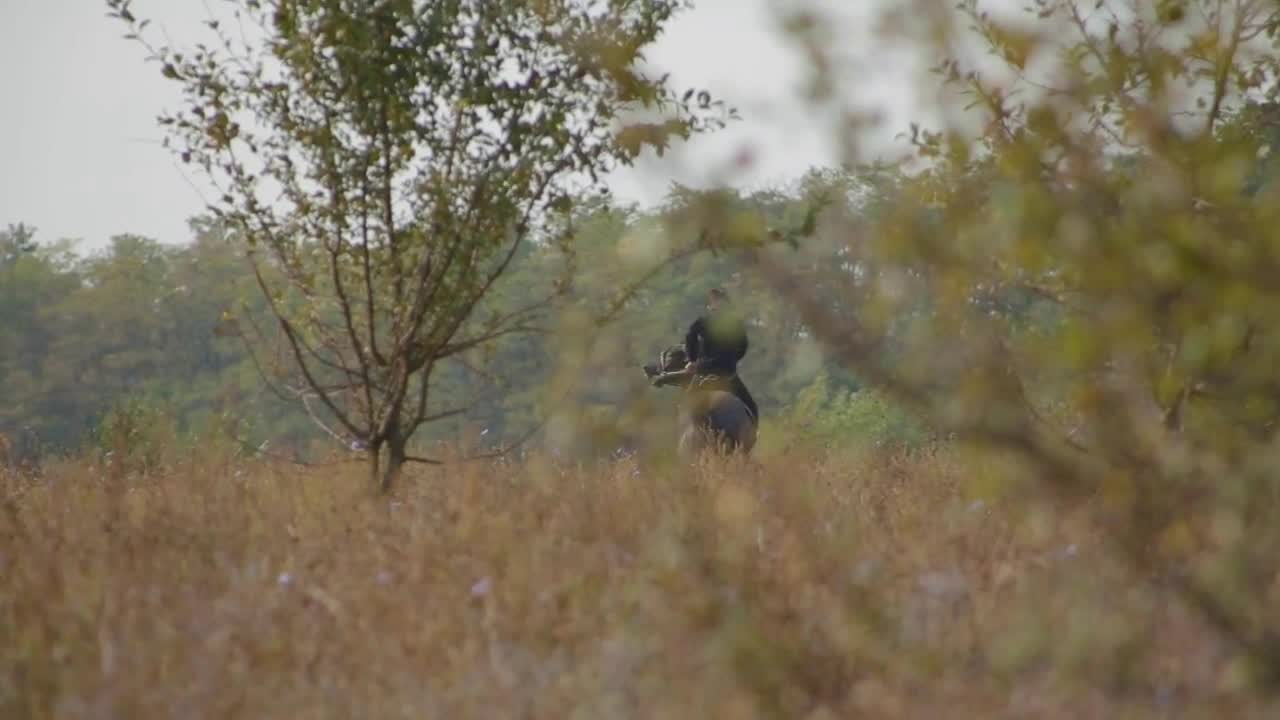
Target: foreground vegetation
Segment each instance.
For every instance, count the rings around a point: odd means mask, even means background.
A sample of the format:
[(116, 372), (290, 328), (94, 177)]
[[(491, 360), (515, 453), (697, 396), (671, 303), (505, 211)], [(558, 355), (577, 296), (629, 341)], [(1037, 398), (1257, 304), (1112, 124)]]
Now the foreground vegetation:
[[(428, 40), (465, 55), (408, 85), (429, 102), (463, 82), (462, 125), (492, 126), (475, 103), (528, 103), (546, 77), (577, 98), (573, 74), (530, 72), (525, 90), (496, 79), (503, 41), (459, 44), (422, 29), (426, 1), (391, 3), (348, 19), (336, 4), (242, 1), (281, 34), (288, 58), (373, 62), (334, 94), (308, 60), (296, 80), (323, 84), (307, 137), (265, 145), (288, 177), (296, 149), (317, 141), (325, 193), (294, 193), (297, 218), (262, 222), (251, 195), (194, 224), (198, 242), (180, 251), (122, 235), (103, 256), (79, 260), (18, 225), (0, 235), (0, 431), (27, 480), (6, 469), (0, 533), (0, 711), (16, 716), (772, 716), (1272, 716), (1280, 675), (1280, 531), (1277, 527), (1280, 318), (1280, 9), (1262, 0), (1123, 3), (1036, 0), (1026, 17), (991, 16), (978, 1), (897, 3), (879, 28), (930, 62), (940, 81), (940, 126), (910, 129), (912, 158), (885, 165), (862, 152), (845, 39), (809, 9), (782, 19), (809, 57), (810, 107), (836, 116), (840, 171), (816, 171), (784, 191), (752, 193), (674, 188), (664, 206), (644, 212), (578, 193), (522, 192), (530, 178), (556, 175), (562, 123), (551, 121), (534, 161), (490, 191), (453, 195), (447, 171), (397, 215), (388, 157), (443, 159), (411, 112), (366, 122), (364, 91), (401, 98), (401, 54), (432, 65), (440, 55), (403, 44)], [(761, 399), (767, 441), (757, 462), (686, 467), (586, 462), (622, 447), (644, 447), (672, 407), (635, 372), (639, 362), (681, 332), (711, 284), (726, 285), (753, 327), (744, 377)], [(198, 161), (253, 142), (223, 110), (247, 110), (199, 60), (159, 51), (162, 70), (204, 97), (176, 127)], [(580, 0), (558, 0), (580, 30), (556, 56), (585, 73), (630, 68), (676, 3), (652, 0), (635, 37), (613, 54)], [(392, 468), (468, 427), (490, 447), (521, 439), (554, 455), (453, 463), (376, 481), (380, 455)], [(645, 121), (590, 140), (586, 166), (601, 170), (633, 157)], [(356, 126), (383, 136), (404, 121), (404, 142), (335, 146), (329, 120), (354, 107)], [(268, 464), (283, 457), (315, 458), (317, 441), (367, 453), (372, 474), (342, 457), (318, 468)], [(468, 1), (475, 40), (514, 29), (506, 16)], [(242, 75), (252, 98), (286, 91), (260, 69)], [(233, 163), (221, 168), (241, 190), (259, 187)], [(511, 222), (518, 207), (543, 208), (540, 223)], [(126, 0), (109, 1), (118, 18), (140, 31)], [(556, 19), (538, 9), (518, 15), (522, 28)], [(976, 44), (999, 62), (980, 64), (961, 50)], [(462, 266), (450, 263), (459, 244), (476, 243)], [(235, 441), (226, 449), (197, 440), (218, 433)]]
[(954, 448), (843, 453), (780, 447), (761, 460), (676, 467), (626, 460), (607, 465), (567, 467), (542, 456), (413, 469), (393, 497), (374, 496), (358, 462), (300, 469), (207, 449), (138, 475), (86, 460), (50, 464), (41, 480), (3, 475), (0, 539), (0, 715), (7, 717), (546, 717), (1249, 717), (1277, 709), (1250, 685), (1249, 669), (1199, 619), (1163, 591), (1161, 577), (1137, 577), (1114, 562), (1098, 528), (1101, 500), (1054, 507), (1014, 488), (995, 496), (988, 480), (1007, 471)]

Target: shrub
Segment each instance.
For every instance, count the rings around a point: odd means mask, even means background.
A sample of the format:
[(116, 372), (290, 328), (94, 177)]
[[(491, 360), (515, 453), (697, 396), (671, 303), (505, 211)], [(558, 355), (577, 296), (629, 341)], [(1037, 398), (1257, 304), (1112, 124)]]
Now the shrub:
[(931, 436), (925, 425), (908, 411), (874, 389), (865, 387), (859, 389), (833, 388), (829, 377), (824, 370), (798, 395), (794, 404), (783, 413), (785, 427), (777, 429), (789, 436), (803, 437), (806, 441), (829, 447), (917, 447)]
[(159, 403), (143, 398), (134, 397), (116, 403), (100, 422), (97, 432), (97, 444), (101, 457), (114, 476), (151, 473), (160, 468), (167, 449), (176, 446), (178, 439), (176, 423), (170, 412)]

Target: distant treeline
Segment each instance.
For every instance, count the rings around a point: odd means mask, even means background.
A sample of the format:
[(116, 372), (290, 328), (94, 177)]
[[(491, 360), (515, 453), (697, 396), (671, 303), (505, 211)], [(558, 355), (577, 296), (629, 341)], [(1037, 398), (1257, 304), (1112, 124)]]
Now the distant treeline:
[[(68, 241), (48, 242), (29, 226), (11, 225), (0, 234), (0, 431), (25, 453), (73, 452), (103, 443), (113, 414), (146, 411), (161, 417), (177, 437), (196, 437), (224, 431), (244, 442), (302, 449), (329, 439), (298, 403), (267, 393), (259, 373), (273, 371), (270, 349), (251, 358), (235, 329), (238, 308), (263, 302), (233, 240), (215, 221), (202, 217), (191, 221), (192, 239), (182, 245), (131, 235), (114, 236), (102, 251), (77, 255)], [(859, 382), (826, 358), (792, 311), (742, 270), (731, 254), (699, 253), (670, 264), (630, 300), (612, 323), (592, 330), (589, 350), (570, 350), (563, 326), (501, 341), (445, 369), (434, 392), (439, 406), (472, 405), (470, 412), (426, 428), (416, 440), (423, 443), (450, 438), (470, 428), (493, 444), (526, 436), (555, 414), (620, 418), (639, 400), (659, 412), (669, 397), (647, 389), (637, 368), (664, 347), (680, 340), (711, 286), (725, 286), (751, 320), (751, 348), (741, 370), (769, 421), (792, 417), (815, 433), (831, 433)], [(691, 192), (676, 188), (666, 206), (649, 211), (597, 202), (579, 212), (576, 281), (564, 309), (602, 307), (628, 272), (625, 256), (673, 231), (668, 221)], [(813, 173), (789, 190), (731, 197), (736, 206), (762, 224), (782, 219), (799, 204), (824, 197), (832, 227), (846, 227), (849, 216), (872, 212), (893, 188), (892, 172)], [(540, 286), (539, 265), (527, 257), (507, 276), (493, 302), (517, 304)], [(794, 253), (794, 262), (839, 263), (823, 244), (821, 228), (811, 245)], [(850, 282), (856, 282), (857, 267), (849, 267)], [(565, 356), (587, 352), (573, 364)]]

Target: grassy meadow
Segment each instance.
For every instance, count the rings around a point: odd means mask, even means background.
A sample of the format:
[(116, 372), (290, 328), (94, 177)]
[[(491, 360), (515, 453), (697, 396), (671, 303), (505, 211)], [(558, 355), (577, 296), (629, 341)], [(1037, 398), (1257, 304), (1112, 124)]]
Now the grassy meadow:
[(946, 447), (912, 451), (837, 452), (783, 447), (749, 461), (710, 459), (692, 468), (629, 461), (569, 466), (541, 457), (413, 468), (393, 497), (375, 496), (360, 463), (305, 467), (200, 452), (144, 474), (114, 473), (90, 460), (50, 464), (40, 479), (3, 475), (0, 526), (0, 718), (423, 718), (1264, 717), (1280, 708), (1250, 691), (1245, 670), (1226, 645), (1150, 578), (1114, 562), (1095, 529), (1099, 508), (1052, 506), (1014, 484), (989, 492), (998, 470)]
[[(987, 1), (858, 3), (867, 13), (835, 12), (839, 3), (774, 3), (777, 37), (798, 62), (780, 87), (744, 63), (691, 86), (646, 56), (688, 1), (227, 2), (203, 43), (180, 46), (128, 0), (106, 0), (100, 9), (177, 95), (156, 126), (192, 188), (214, 188), (185, 245), (123, 233), (92, 255), (21, 223), (0, 231), (0, 720), (397, 719), (1280, 718), (1280, 118), (1280, 2), (1035, 0), (1015, 17)], [(654, 393), (638, 370), (701, 313), (720, 286), (751, 330), (743, 374), (770, 418), (752, 459), (669, 460), (677, 392)], [(322, 440), (385, 454), (384, 493), (359, 457), (303, 465), (280, 456)], [(85, 143), (138, 141), (93, 119), (93, 134), (45, 143), (91, 172)], [(784, 132), (734, 135), (704, 157), (680, 146), (754, 116)], [(613, 173), (629, 168), (668, 188), (647, 207), (613, 191)], [(493, 446), (533, 437), (561, 451), (466, 459), (482, 435)], [(729, 33), (675, 32), (695, 38), (696, 79), (733, 43)], [(82, 183), (54, 184), (53, 213), (76, 218)], [(440, 444), (454, 460), (399, 469), (406, 451)], [(570, 461), (586, 448), (660, 448), (641, 457)], [(110, 166), (98, 175), (133, 199), (150, 197)], [(802, 161), (804, 146), (822, 150), (808, 173), (768, 186)], [(124, 84), (86, 96), (141, 99)], [(71, 35), (35, 28), (40, 43)], [(907, 104), (875, 99), (881, 85)]]

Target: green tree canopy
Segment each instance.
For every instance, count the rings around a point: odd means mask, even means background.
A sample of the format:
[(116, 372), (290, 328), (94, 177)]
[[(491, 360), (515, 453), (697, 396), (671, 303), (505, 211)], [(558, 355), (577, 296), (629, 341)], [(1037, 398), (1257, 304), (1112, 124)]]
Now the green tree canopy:
[[(185, 109), (163, 118), (174, 150), (220, 190), (212, 208), (241, 238), (270, 311), (267, 321), (252, 321), (254, 346), (266, 346), (269, 326), (289, 348), (290, 373), (272, 380), (282, 394), (292, 395), (335, 426), (332, 432), (367, 447), (375, 477), (384, 445), (389, 455), (381, 483), (386, 489), (407, 460), (407, 442), (419, 427), (467, 410), (442, 404), (432, 395), (432, 378), (442, 364), (503, 336), (534, 332), (537, 319), (568, 284), (568, 274), (541, 296), (501, 314), (478, 318), (475, 310), (531, 242), (568, 251), (573, 231), (562, 222), (575, 196), (599, 186), (601, 175), (649, 146), (664, 149), (672, 139), (711, 127), (719, 109), (705, 92), (677, 94), (664, 80), (645, 76), (636, 68), (641, 53), (682, 4), (676, 1), (602, 2), (587, 0), (340, 3), (244, 0), (232, 3), (236, 17), (257, 34), (249, 41), (209, 23), (217, 42), (188, 49), (148, 45), (153, 61), (184, 90)], [(134, 38), (145, 38), (145, 22), (134, 18), (129, 0), (107, 0)], [(658, 114), (657, 122), (640, 122), (635, 112)]]

